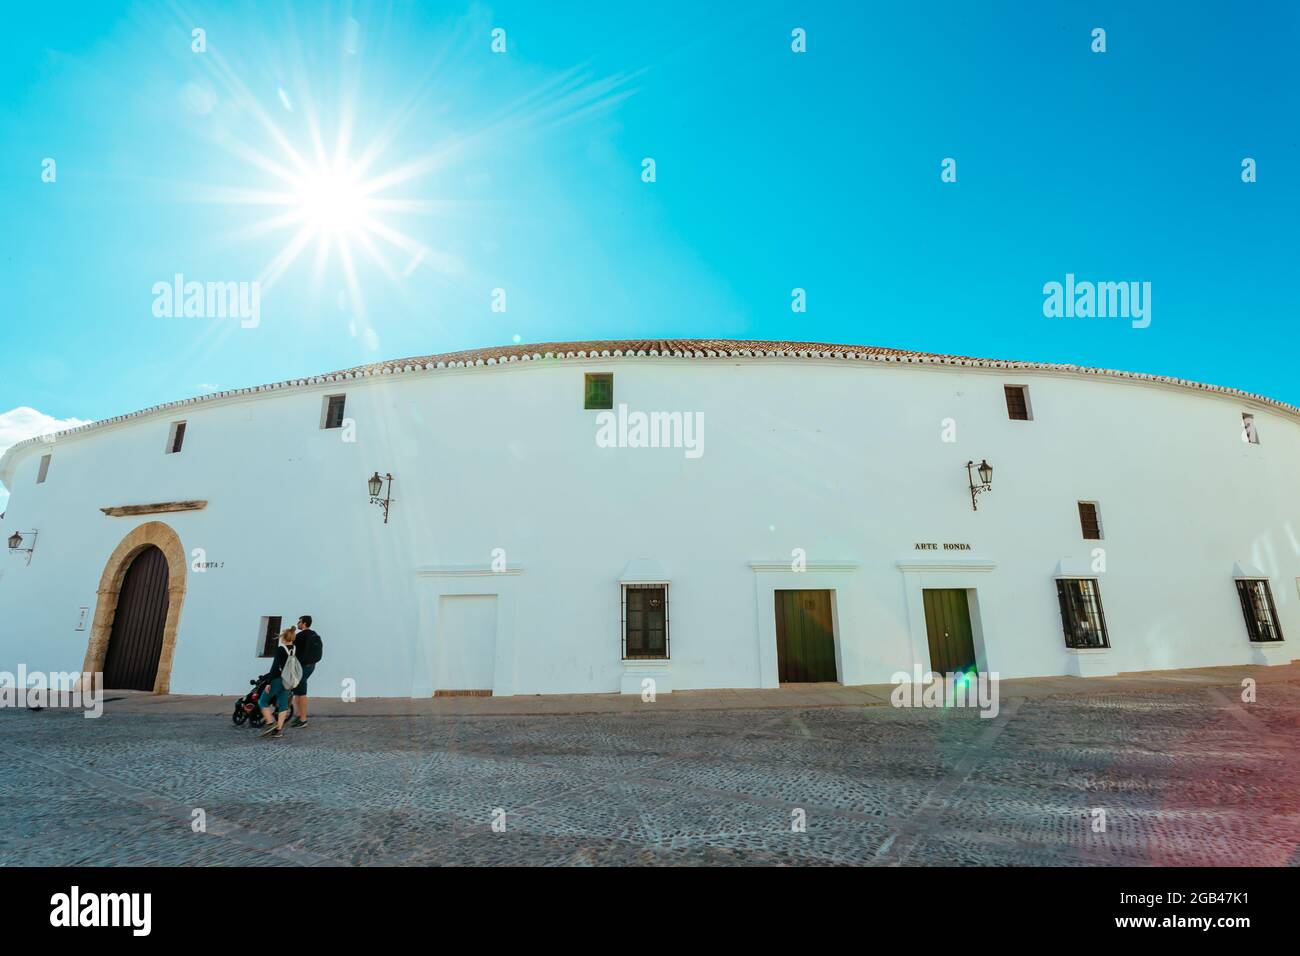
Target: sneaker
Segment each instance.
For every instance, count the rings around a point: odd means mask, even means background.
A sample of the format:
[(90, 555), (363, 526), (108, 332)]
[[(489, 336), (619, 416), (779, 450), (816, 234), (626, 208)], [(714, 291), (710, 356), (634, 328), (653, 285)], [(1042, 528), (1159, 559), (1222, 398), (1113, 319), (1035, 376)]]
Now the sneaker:
[(280, 738), (284, 737), (282, 729), (275, 728), (270, 732), (269, 737), (273, 739), (276, 738)]
[(289, 726), (296, 728), (307, 726), (308, 720), (306, 719), (295, 717)]
[(260, 736), (265, 737), (274, 736), (278, 731), (274, 723), (267, 725), (265, 729), (261, 732)]

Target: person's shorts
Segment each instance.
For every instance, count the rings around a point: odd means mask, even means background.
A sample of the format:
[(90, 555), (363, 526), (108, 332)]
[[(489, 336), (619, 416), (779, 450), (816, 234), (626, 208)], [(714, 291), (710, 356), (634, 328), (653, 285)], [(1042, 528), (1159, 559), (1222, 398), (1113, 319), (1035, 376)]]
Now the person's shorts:
[(292, 692), (294, 696), (307, 696), (308, 692), (308, 679), (315, 669), (315, 664), (302, 666), (302, 675), (299, 682)]
[(274, 700), (276, 706), (276, 712), (288, 711), (289, 701), (289, 693), (284, 687), (281, 678), (275, 677), (259, 697), (258, 706), (264, 708), (270, 706)]

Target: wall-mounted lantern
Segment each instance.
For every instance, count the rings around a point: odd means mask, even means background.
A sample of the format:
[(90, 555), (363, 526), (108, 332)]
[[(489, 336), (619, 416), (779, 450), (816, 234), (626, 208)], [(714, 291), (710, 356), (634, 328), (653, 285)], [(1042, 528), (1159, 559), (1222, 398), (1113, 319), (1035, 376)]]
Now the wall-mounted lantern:
[[(368, 481), (368, 486), (370, 497), (370, 503), (378, 505), (382, 508), (384, 516), (384, 524), (388, 523), (389, 507), (392, 501), (391, 494), (392, 474), (387, 474), (381, 478), (377, 470)], [(380, 495), (385, 479), (388, 484), (387, 491), (381, 499)]]
[[(972, 460), (967, 462), (968, 479), (971, 494), (972, 508), (977, 511), (977, 497), (980, 493), (990, 490), (993, 468), (983, 459), (977, 467)], [(976, 481), (975, 473), (978, 473), (978, 485)]]
[(23, 548), (24, 536), (19, 532), (15, 531), (9, 538), (7, 543), (10, 552), (19, 553), (27, 553), (27, 558), (26, 563), (30, 565), (38, 532), (34, 530), (29, 533), (31, 537), (31, 543), (27, 548)]

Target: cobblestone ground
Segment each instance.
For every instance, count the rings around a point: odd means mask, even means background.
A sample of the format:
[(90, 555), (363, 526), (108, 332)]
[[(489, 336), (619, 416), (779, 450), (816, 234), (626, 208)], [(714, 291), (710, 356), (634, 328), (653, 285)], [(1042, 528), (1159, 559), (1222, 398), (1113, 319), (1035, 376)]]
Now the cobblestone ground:
[[(164, 717), (107, 712), (95, 721), (70, 712), (0, 711), (0, 865), (266, 865), (269, 854), (283, 863), (376, 865), (825, 864), (1297, 865), (1300, 861), (1300, 685), (1260, 686), (1260, 701), (1243, 705), (1232, 688), (1116, 696), (1008, 700), (994, 721), (966, 712), (855, 708), (667, 713), (525, 717), (320, 717), (277, 742), (219, 716)], [(206, 832), (193, 832), (194, 810), (206, 814)], [(806, 832), (792, 832), (796, 809), (806, 814)], [(493, 813), (505, 812), (505, 832), (493, 832)]]

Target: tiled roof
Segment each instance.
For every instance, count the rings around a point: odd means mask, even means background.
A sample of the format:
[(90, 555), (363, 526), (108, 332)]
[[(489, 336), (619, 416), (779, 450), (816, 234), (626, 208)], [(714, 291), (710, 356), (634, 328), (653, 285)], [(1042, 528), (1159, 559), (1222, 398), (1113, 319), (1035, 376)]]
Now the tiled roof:
[(687, 359), (790, 358), (849, 360), (906, 364), (929, 364), (1015, 370), (1059, 372), (1155, 383), (1251, 400), (1300, 421), (1300, 408), (1253, 393), (1171, 377), (1072, 365), (989, 359), (865, 346), (786, 341), (707, 339), (668, 339), (660, 340), (597, 340), (499, 346), (385, 361), (306, 378), (213, 393), (156, 406), (79, 426), (53, 435), (29, 439), (12, 446), (0, 460), (0, 479), (5, 476), (14, 452), (25, 447), (163, 411), (212, 402), (231, 397), (381, 376), (423, 372), (447, 368), (568, 359), (662, 357)]
[(401, 369), (411, 364), (441, 363), (447, 366), (466, 364), (485, 364), (550, 357), (649, 355), (684, 357), (705, 357), (722, 356), (820, 353), (851, 354), (855, 357), (901, 357), (962, 358), (886, 348), (788, 341), (702, 339), (668, 339), (664, 340), (593, 340), (500, 346), (380, 362), (347, 370), (351, 372), (370, 372)]

